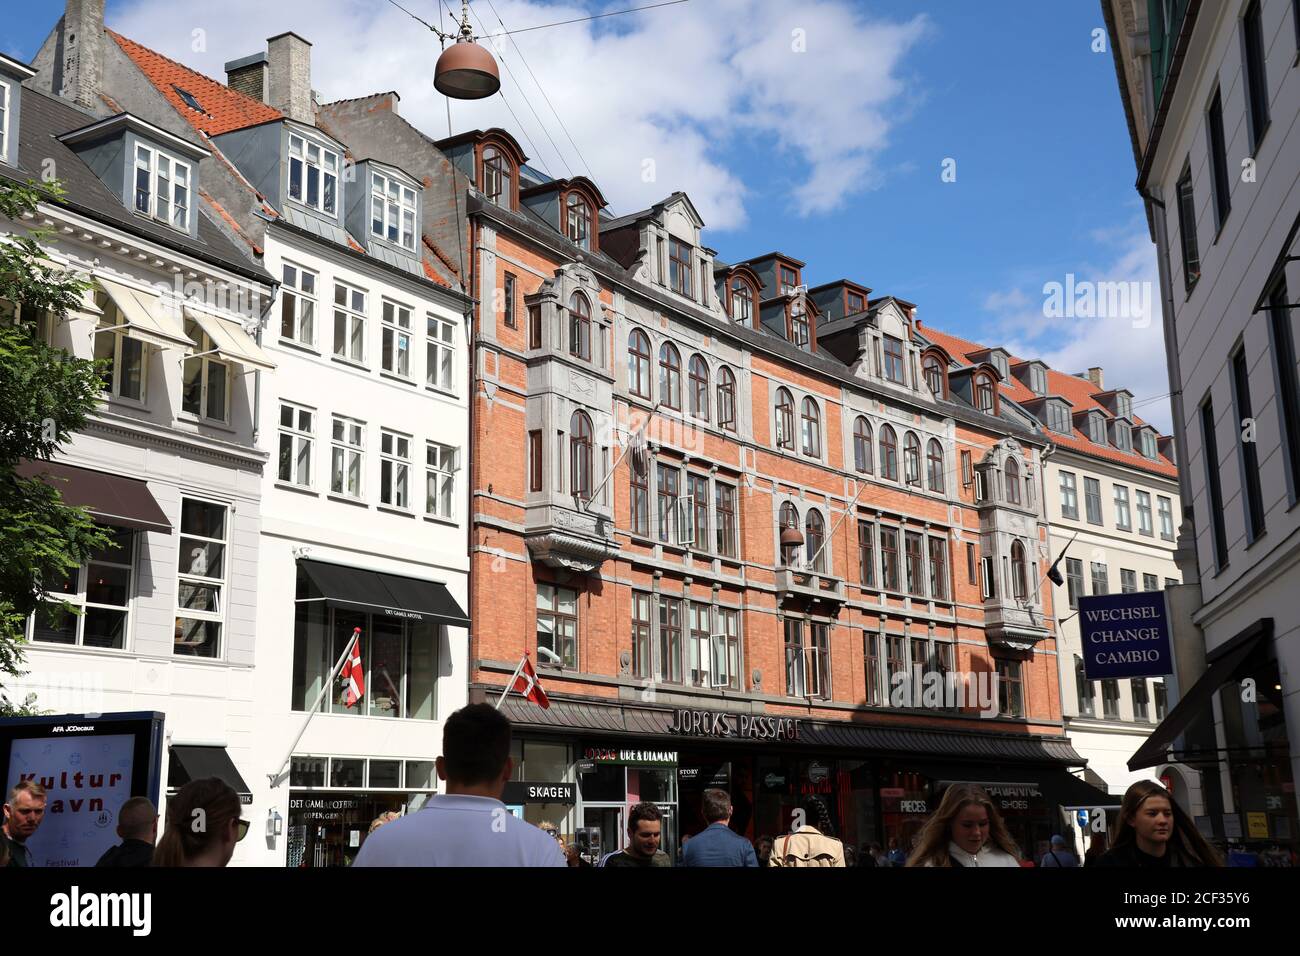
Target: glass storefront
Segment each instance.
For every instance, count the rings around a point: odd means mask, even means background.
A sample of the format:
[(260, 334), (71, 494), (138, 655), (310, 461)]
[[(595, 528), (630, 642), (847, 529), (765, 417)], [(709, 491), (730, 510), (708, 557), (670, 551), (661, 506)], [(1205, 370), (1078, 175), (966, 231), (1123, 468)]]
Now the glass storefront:
[(386, 812), (408, 813), (420, 809), (436, 788), (434, 761), (295, 755), (291, 762), (286, 866), (293, 868), (350, 866), (365, 839), (372, 821)]

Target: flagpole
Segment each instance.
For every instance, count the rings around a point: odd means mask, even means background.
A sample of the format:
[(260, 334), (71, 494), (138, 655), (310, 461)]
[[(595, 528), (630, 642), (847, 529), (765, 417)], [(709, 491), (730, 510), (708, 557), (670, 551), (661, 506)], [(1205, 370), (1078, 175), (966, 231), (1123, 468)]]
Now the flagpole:
[(316, 713), (325, 695), (330, 689), (335, 677), (349, 655), (353, 646), (359, 640), (361, 629), (356, 627), (342, 654), (334, 666), (328, 678), (323, 684), (321, 690), (312, 706), (308, 711), (301, 727), (293, 743), (275, 771), (268, 774), (271, 788), (277, 787), (276, 781), (289, 761), (305, 733), (308, 725)]
[(524, 665), (528, 658), (527, 652), (525, 652), (514, 672), (509, 679), (503, 691), (495, 705), (495, 709), (499, 710), (504, 701), (513, 687), (516, 680), (522, 671)]
[(1051, 569), (1056, 567), (1065, 555), (1069, 548), (1077, 539), (1080, 532), (1076, 532), (1075, 534), (1062, 550), (1055, 560), (1049, 566), (1048, 570), (1040, 580), (1035, 592), (1036, 595), (1050, 574)]
[(598, 495), (615, 475), (618, 468), (627, 456), (631, 452), (636, 434), (643, 434), (647, 429), (652, 417), (663, 403), (659, 401), (647, 414), (640, 426), (633, 432), (629, 432), (628, 443), (607, 474), (600, 484), (592, 490), (590, 497), (587, 502), (581, 502), (583, 511), (588, 511), (590, 502), (596, 500)]

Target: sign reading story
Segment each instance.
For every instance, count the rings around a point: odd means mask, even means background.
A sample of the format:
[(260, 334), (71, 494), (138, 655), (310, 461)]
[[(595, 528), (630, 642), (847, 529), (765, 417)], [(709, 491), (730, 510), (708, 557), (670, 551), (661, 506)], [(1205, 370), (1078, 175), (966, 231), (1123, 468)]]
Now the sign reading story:
[(799, 739), (799, 719), (766, 715), (732, 714), (720, 711), (677, 709), (673, 713), (673, 722), (667, 730), (671, 733), (680, 735), (722, 738), (741, 738), (755, 740), (786, 740), (795, 741)]
[(1173, 674), (1168, 619), (1163, 591), (1145, 591), (1125, 594), (1079, 596), (1079, 612), (1086, 676), (1088, 680), (1157, 676)]

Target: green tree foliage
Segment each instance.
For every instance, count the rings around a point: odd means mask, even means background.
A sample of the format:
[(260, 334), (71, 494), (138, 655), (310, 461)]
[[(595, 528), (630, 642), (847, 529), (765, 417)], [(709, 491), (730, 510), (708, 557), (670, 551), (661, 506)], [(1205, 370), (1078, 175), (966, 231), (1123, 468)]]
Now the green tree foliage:
[[(36, 333), (36, 317), (47, 312), (57, 322), (79, 306), (89, 286), (85, 280), (51, 262), (42, 247), (52, 239), (48, 232), (27, 227), (41, 203), (58, 203), (64, 194), (58, 184), (20, 184), (0, 177), (0, 292), (5, 318), (0, 321), (0, 715), (35, 712), (32, 697), (14, 705), (4, 692), (3, 679), (22, 674), (25, 623), (32, 613), (55, 614), (67, 609), (50, 590), (78, 570), (93, 552), (109, 546), (109, 536), (95, 526), (87, 511), (65, 505), (58, 490), (40, 479), (18, 477), (14, 468), (26, 460), (49, 460), (87, 420), (100, 401), (102, 368), (45, 344)], [(11, 317), (13, 303), (18, 305), (17, 318)]]

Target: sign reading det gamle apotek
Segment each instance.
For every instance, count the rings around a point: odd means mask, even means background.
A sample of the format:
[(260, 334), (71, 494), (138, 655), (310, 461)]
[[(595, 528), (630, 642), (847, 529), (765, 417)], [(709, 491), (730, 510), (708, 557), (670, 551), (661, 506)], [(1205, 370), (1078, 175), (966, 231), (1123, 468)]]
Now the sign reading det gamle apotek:
[(1124, 594), (1079, 596), (1079, 613), (1086, 678), (1092, 680), (1169, 675), (1173, 672), (1168, 618), (1163, 591), (1144, 591)]

